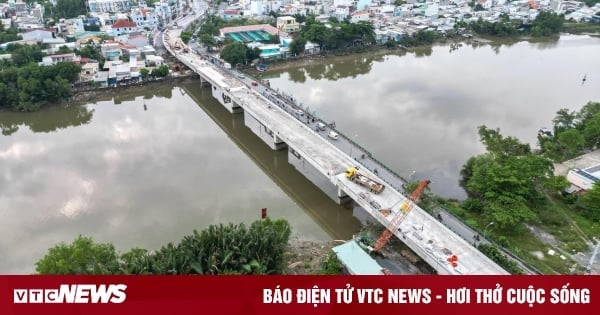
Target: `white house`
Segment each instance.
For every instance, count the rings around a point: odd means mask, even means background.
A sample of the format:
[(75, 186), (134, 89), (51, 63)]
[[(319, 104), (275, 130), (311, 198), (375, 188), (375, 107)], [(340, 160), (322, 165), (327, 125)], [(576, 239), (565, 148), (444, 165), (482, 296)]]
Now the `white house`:
[(44, 38), (45, 39), (50, 39), (54, 37), (53, 34), (54, 32), (51, 28), (50, 30), (46, 29), (38, 29), (34, 30), (28, 31), (22, 34), (23, 41), (24, 40), (33, 40), (37, 42), (42, 42)]
[(131, 22), (127, 20), (121, 19), (115, 22), (111, 27), (113, 36), (117, 36), (121, 34), (126, 34), (137, 31), (137, 25), (135, 22)]
[(76, 55), (73, 53), (66, 53), (68, 54), (51, 55), (43, 57), (41, 64), (47, 66), (53, 65), (60, 62), (80, 62), (78, 61), (82, 58), (81, 57)]
[(89, 10), (89, 12), (93, 13), (110, 12), (110, 13), (127, 11), (131, 8), (132, 1), (128, 0), (89, 0), (85, 2), (87, 2)]
[(351, 20), (350, 18), (351, 23), (357, 23), (361, 21), (368, 21), (369, 19), (369, 13), (366, 11), (356, 11), (351, 14)]
[(567, 180), (573, 185), (577, 187), (582, 190), (587, 190), (591, 189), (595, 182), (600, 181), (600, 164), (584, 169), (575, 169), (569, 170), (567, 176)]
[(333, 16), (340, 21), (344, 20), (345, 19), (350, 16), (350, 13), (351, 7), (346, 5), (337, 5)]

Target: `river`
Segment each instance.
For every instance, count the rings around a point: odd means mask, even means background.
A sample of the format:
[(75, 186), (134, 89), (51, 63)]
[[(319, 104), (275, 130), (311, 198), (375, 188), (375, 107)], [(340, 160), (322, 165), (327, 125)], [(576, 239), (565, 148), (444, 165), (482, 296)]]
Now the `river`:
[[(538, 42), (502, 42), (491, 44), (464, 44), (460, 46), (440, 45), (391, 55), (367, 54), (329, 59), (314, 59), (310, 64), (266, 73), (263, 77), (270, 79), (271, 87), (292, 93), (297, 100), (328, 121), (335, 121), (337, 128), (367, 149), (377, 158), (406, 179), (432, 179), (431, 190), (445, 197), (461, 199), (467, 196), (458, 184), (460, 168), (469, 157), (483, 153), (484, 149), (477, 136), (477, 127), (481, 125), (500, 129), (503, 135), (515, 137), (537, 148), (537, 130), (542, 127), (551, 127), (556, 111), (562, 108), (578, 110), (589, 101), (600, 101), (600, 39), (587, 36), (565, 35), (558, 40), (542, 40)], [(582, 86), (582, 78), (587, 74), (587, 81)]]
[[(0, 113), (0, 214), (4, 220), (0, 232), (0, 273), (33, 273), (35, 262), (52, 246), (60, 242), (70, 242), (78, 235), (92, 236), (97, 242), (112, 242), (121, 252), (135, 247), (153, 249), (211, 224), (250, 222), (260, 217), (260, 209), (266, 207), (270, 217), (290, 220), (296, 237), (312, 240), (347, 239), (360, 228), (351, 210), (336, 205), (288, 164), (286, 152), (273, 152), (244, 126), (242, 115), (230, 115), (210, 97), (209, 92), (194, 82), (177, 86), (163, 85), (121, 91), (114, 97), (102, 98), (81, 106), (55, 106), (33, 113)], [(266, 73), (273, 87), (290, 93), (319, 115), (336, 122), (337, 128), (371, 151), (374, 156), (405, 177), (433, 179), (433, 190), (447, 197), (463, 198), (464, 193), (457, 184), (460, 167), (470, 156), (484, 152), (476, 133), (479, 124), (500, 128), (503, 133), (534, 144), (537, 129), (550, 125), (555, 112), (562, 107), (578, 109), (589, 100), (600, 100), (600, 39), (583, 36), (564, 36), (558, 41), (534, 43), (522, 42), (497, 45), (463, 45), (459, 47), (440, 45), (411, 52), (387, 55), (367, 54), (313, 61), (310, 65)], [(587, 72), (587, 81), (582, 85), (582, 78)]]
[(212, 224), (227, 223), (249, 223), (261, 217), (261, 208), (267, 208), (270, 218), (285, 218), (291, 223), (294, 236), (306, 240), (348, 239), (360, 229), (360, 224), (352, 215), (352, 210), (338, 206), (287, 163), (287, 151), (273, 152), (244, 126), (243, 115), (231, 115), (210, 97), (210, 90), (198, 90), (198, 81), (174, 87), (169, 85), (148, 87), (144, 90), (121, 91), (118, 96), (81, 106), (53, 107), (33, 113), (1, 113), (0, 123), (4, 136), (0, 137), (0, 214), (3, 220), (0, 236), (0, 273), (32, 273), (36, 262), (52, 246), (61, 242), (70, 242), (79, 235), (92, 236), (97, 242), (112, 242), (121, 252), (136, 247), (155, 249), (169, 242), (177, 242), (185, 235)]

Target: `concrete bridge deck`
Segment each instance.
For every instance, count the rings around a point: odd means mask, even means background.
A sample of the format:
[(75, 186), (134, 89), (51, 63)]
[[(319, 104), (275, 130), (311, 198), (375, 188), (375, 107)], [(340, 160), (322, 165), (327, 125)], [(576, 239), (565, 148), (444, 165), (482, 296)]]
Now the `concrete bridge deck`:
[[(358, 164), (355, 160), (335, 146), (314, 128), (314, 123), (293, 116), (284, 104), (277, 104), (276, 99), (266, 94), (264, 88), (254, 88), (236, 76), (236, 72), (224, 68), (193, 52), (184, 53), (182, 49), (176, 51), (170, 47), (168, 41), (178, 37), (180, 30), (170, 30), (164, 38), (167, 49), (179, 60), (200, 75), (202, 81), (209, 82), (215, 98), (232, 112), (244, 111), (246, 125), (256, 134), (275, 149), (279, 148), (278, 144), (284, 143), (292, 154), (304, 164), (295, 167), (323, 190), (323, 183), (314, 178), (321, 176), (326, 182), (337, 190), (337, 197), (351, 198), (384, 226), (388, 226), (390, 220), (399, 210), (400, 203), (407, 198), (388, 184), (381, 194), (370, 194), (366, 188), (346, 179), (344, 173), (347, 168)], [(394, 234), (435, 269), (440, 274), (509, 274), (467, 242), (439, 222), (422, 209), (415, 205)], [(452, 267), (446, 259), (452, 255), (458, 256), (458, 266)], [(392, 206), (392, 215), (385, 217), (377, 210)], [(378, 176), (368, 170), (360, 169), (374, 180), (379, 180)], [(317, 174), (307, 174), (316, 170)]]

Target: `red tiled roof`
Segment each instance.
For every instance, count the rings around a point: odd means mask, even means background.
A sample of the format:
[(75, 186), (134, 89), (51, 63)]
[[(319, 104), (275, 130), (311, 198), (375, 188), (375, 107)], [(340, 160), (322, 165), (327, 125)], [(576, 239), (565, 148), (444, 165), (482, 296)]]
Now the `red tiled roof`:
[(135, 27), (138, 25), (134, 22), (132, 22), (122, 19), (118, 20), (112, 25), (113, 30), (114, 28), (131, 27)]

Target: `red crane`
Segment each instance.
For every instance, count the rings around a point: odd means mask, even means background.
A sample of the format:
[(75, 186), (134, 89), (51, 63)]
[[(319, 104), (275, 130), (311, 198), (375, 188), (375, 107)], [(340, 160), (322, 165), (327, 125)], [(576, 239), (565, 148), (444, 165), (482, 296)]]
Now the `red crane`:
[(379, 238), (376, 242), (373, 251), (377, 252), (383, 248), (394, 232), (398, 230), (399, 226), (403, 221), (412, 209), (415, 203), (417, 203), (426, 187), (431, 182), (428, 180), (422, 180), (414, 191), (410, 194), (408, 199), (404, 201), (400, 207), (401, 211), (398, 212), (391, 220), (386, 229)]

